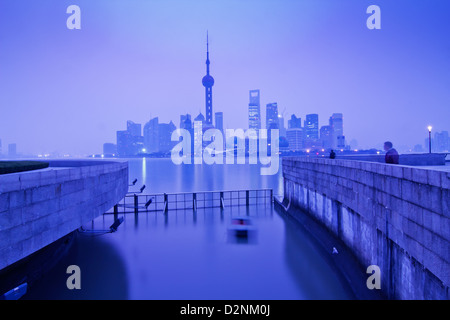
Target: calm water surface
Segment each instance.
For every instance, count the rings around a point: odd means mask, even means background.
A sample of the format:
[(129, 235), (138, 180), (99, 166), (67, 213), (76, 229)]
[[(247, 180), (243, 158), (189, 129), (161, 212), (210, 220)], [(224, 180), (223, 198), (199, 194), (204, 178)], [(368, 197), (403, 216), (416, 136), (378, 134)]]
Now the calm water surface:
[[(274, 210), (272, 205), (253, 205), (248, 208), (244, 206), (212, 209), (169, 211), (166, 216), (160, 212), (154, 212), (124, 215), (125, 220), (116, 233), (93, 236), (79, 233), (71, 250), (50, 273), (33, 286), (25, 298), (32, 299), (344, 299), (353, 298), (326, 257), (329, 253), (317, 247), (307, 234), (292, 222), (288, 222)], [(137, 178), (139, 182), (130, 190), (137, 190), (143, 185), (147, 185), (144, 194), (220, 190), (272, 188), (275, 194), (282, 194), (282, 183), (281, 170), (276, 176), (261, 176), (257, 165), (174, 165), (170, 159), (130, 159), (129, 164), (129, 176), (130, 182)], [(228, 233), (231, 217), (250, 216), (256, 230), (254, 236), (243, 244)], [(66, 286), (66, 267), (73, 263), (81, 268), (81, 290), (68, 290)], [(90, 229), (106, 229), (113, 223), (113, 215), (103, 215), (84, 227)]]

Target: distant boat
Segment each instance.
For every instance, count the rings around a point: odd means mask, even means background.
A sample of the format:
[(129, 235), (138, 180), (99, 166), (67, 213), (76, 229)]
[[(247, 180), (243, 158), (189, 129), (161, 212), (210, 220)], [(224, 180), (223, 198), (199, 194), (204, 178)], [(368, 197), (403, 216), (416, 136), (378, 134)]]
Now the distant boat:
[(231, 223), (229, 227), (228, 228), (229, 233), (234, 236), (238, 238), (248, 238), (252, 233), (256, 231), (256, 229), (253, 225), (251, 219), (248, 217), (235, 217), (231, 219)]

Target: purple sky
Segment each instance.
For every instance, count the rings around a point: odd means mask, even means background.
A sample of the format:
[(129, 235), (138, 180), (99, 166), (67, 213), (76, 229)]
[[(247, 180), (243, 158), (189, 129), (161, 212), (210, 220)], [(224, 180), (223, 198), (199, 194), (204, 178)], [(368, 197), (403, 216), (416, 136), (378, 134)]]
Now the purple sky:
[[(180, 113), (204, 114), (204, 89), (200, 81), (205, 73), (206, 29), (210, 35), (211, 74), (216, 78), (213, 90), (213, 111), (223, 111), (225, 128), (248, 128), (248, 93), (249, 89), (261, 89), (262, 111), (269, 102), (277, 102), (286, 119), (293, 113), (304, 119), (307, 113), (318, 113), (320, 125), (325, 125), (333, 112), (344, 113), (344, 133), (348, 141), (356, 138), (360, 147), (381, 147), (384, 140), (393, 140), (394, 146), (422, 144), (427, 135), (427, 127), (430, 123), (436, 131), (450, 130), (450, 27), (448, 20), (450, 1), (308, 0), (225, 0), (221, 1), (119, 0), (42, 0), (38, 1), (2, 0), (0, 4), (0, 137), (5, 153), (8, 143), (16, 142), (20, 153), (45, 153), (56, 152), (82, 155), (101, 152), (103, 142), (115, 142), (116, 131), (125, 129), (127, 119), (144, 124), (152, 117), (159, 116), (161, 122), (173, 121), (178, 126)], [(66, 7), (75, 3), (81, 7), (81, 30), (67, 30), (66, 25)], [(366, 9), (371, 3), (381, 7), (381, 30), (369, 30), (366, 26)]]

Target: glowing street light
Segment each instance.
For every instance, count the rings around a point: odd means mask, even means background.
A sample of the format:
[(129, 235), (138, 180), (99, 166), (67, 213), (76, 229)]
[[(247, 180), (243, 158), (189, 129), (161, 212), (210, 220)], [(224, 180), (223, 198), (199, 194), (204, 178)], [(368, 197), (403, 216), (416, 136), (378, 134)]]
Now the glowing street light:
[(432, 126), (428, 126), (429, 136), (429, 153), (431, 153), (431, 134)]

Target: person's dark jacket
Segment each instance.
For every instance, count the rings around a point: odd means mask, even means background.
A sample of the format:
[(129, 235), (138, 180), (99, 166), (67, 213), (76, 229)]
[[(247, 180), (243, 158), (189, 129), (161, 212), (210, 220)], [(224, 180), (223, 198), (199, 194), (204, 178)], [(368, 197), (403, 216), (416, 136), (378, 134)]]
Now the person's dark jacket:
[(390, 148), (386, 153), (385, 157), (385, 161), (386, 163), (395, 164), (399, 164), (399, 155), (395, 148)]

